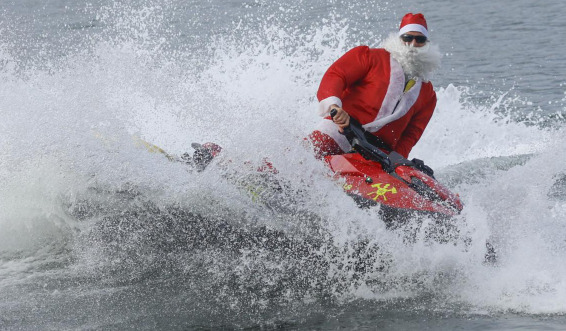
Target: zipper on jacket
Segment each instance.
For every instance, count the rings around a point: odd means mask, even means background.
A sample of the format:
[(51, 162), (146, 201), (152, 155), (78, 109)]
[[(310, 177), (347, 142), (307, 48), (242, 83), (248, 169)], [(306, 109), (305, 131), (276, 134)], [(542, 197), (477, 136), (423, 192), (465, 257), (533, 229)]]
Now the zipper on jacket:
[(409, 79), (405, 85), (402, 95), (399, 98), (391, 114), (394, 114), (399, 104), (403, 97), (416, 83), (417, 82), (413, 79)]

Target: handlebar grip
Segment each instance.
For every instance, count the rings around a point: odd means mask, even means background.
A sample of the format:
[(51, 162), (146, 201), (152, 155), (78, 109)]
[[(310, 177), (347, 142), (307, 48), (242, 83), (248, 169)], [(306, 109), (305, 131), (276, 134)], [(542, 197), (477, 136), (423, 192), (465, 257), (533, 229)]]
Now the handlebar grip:
[(336, 108), (332, 108), (330, 112), (330, 113), (331, 118), (335, 118), (334, 117), (337, 113), (337, 112)]

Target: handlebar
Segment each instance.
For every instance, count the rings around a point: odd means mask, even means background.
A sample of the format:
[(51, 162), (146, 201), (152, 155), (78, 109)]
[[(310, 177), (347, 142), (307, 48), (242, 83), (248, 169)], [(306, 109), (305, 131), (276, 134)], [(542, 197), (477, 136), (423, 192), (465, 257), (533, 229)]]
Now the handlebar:
[[(388, 155), (382, 151), (375, 145), (368, 141), (368, 136), (371, 135), (377, 140), (378, 138), (366, 131), (356, 119), (350, 117), (350, 124), (344, 128), (342, 133), (347, 139), (355, 151), (362, 155), (366, 159), (375, 161), (380, 163), (385, 171), (389, 173), (394, 172), (394, 167)], [(336, 107), (330, 110), (330, 115), (333, 119), (337, 112)], [(384, 144), (379, 140), (378, 140), (383, 146)]]

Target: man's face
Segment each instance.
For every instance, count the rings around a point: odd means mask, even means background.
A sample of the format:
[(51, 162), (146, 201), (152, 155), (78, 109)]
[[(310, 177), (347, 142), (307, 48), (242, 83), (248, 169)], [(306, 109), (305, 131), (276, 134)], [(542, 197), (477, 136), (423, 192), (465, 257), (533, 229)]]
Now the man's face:
[(406, 45), (411, 45), (414, 47), (422, 47), (426, 44), (427, 38), (420, 32), (414, 31), (410, 31), (400, 36), (400, 38), (404, 43)]

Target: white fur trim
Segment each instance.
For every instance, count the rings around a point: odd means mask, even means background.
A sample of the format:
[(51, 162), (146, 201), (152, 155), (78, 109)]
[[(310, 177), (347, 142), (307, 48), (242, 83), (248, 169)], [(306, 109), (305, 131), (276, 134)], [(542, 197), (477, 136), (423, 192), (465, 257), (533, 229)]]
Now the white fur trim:
[(415, 85), (410, 90), (403, 94), (405, 83), (404, 73), (400, 64), (391, 56), (390, 61), (391, 72), (390, 75), (390, 81), (387, 92), (384, 99), (380, 110), (374, 121), (373, 121), (362, 126), (370, 132), (376, 132), (387, 124), (400, 118), (405, 115), (414, 104), (418, 98), (422, 84), (422, 80), (417, 80)]
[(330, 110), (330, 106), (334, 104), (338, 105), (341, 109), (342, 105), (342, 101), (339, 98), (335, 96), (331, 96), (320, 101), (319, 106), (318, 112), (320, 116), (324, 117), (329, 115)]
[(428, 38), (428, 32), (426, 28), (422, 25), (418, 24), (408, 24), (404, 26), (399, 30), (399, 36), (407, 32), (414, 31), (420, 32)]
[(392, 114), (398, 101), (402, 95), (405, 83), (405, 79), (404, 72), (401, 66), (397, 61), (390, 57), (390, 79), (387, 91), (382, 103), (380, 110), (374, 120), (375, 121), (390, 115)]
[(332, 120), (327, 119), (323, 119), (318, 125), (316, 129), (317, 130), (328, 135), (333, 139), (334, 139), (341, 149), (345, 152), (349, 152), (352, 148), (350, 144), (345, 136), (339, 132), (338, 127)]

